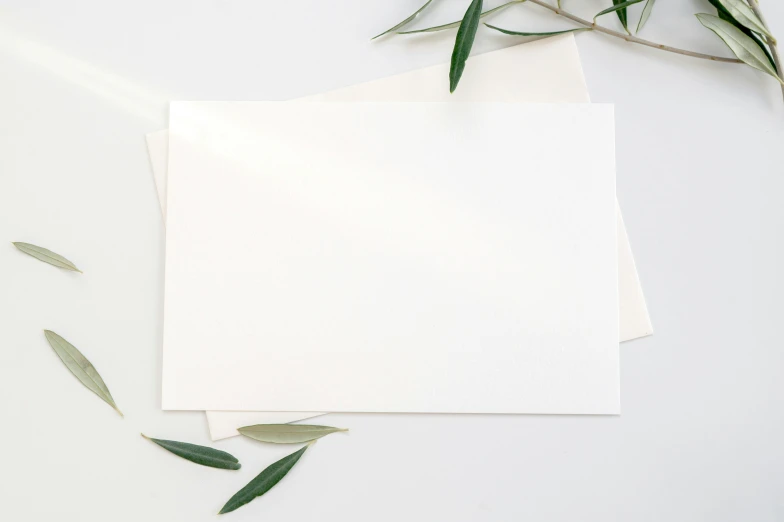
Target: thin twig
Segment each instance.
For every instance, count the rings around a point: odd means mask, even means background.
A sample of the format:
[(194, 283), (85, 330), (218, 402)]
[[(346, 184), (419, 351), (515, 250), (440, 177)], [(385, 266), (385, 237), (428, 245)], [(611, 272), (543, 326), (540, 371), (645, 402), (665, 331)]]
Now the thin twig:
[(608, 29), (591, 22), (578, 17), (564, 10), (550, 4), (543, 0), (527, 0), (530, 2), (550, 10), (557, 14), (584, 26), (588, 27), (596, 31), (634, 43), (670, 52), (687, 56), (715, 61), (731, 63), (743, 63), (740, 59), (728, 58), (694, 52), (660, 44)]
[[(778, 53), (776, 38), (768, 37), (766, 39), (779, 75), (780, 77), (784, 72), (782, 69), (782, 62)], [(760, 8), (757, 0), (747, 0), (751, 8), (766, 29), (770, 32), (770, 29)], [(784, 96), (784, 83), (781, 87), (782, 92), (782, 96)]]

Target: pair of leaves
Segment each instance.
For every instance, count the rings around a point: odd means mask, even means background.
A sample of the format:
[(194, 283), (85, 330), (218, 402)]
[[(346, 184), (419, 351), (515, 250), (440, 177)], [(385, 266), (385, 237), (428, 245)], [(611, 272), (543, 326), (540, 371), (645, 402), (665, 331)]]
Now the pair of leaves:
[(241, 468), (238, 459), (226, 452), (208, 447), (199, 445), (175, 441), (151, 438), (141, 434), (144, 438), (151, 441), (172, 453), (180, 457), (201, 465), (221, 469), (237, 470)]
[[(778, 72), (775, 62), (772, 55), (766, 46), (756, 34), (769, 34), (762, 23), (745, 3), (741, 8), (734, 4), (739, 0), (708, 0), (716, 8), (719, 18), (728, 22), (735, 26), (756, 43), (763, 51), (767, 56), (770, 63), (774, 69)], [(739, 22), (738, 20), (744, 20), (744, 23)], [(743, 7), (746, 7), (745, 11)]]
[(594, 17), (594, 24), (598, 17), (614, 12), (616, 12), (619, 19), (625, 31), (630, 34), (628, 27), (628, 19), (627, 8), (632, 5), (642, 2), (644, 0), (613, 0), (613, 6), (598, 13)]
[(71, 261), (45, 248), (22, 242), (13, 242), (12, 244), (18, 249), (28, 255), (54, 266), (71, 271), (82, 273)]
[(716, 16), (707, 14), (696, 14), (697, 18), (704, 26), (712, 31), (720, 37), (731, 50), (736, 57), (748, 65), (772, 76), (784, 85), (784, 81), (778, 75), (764, 49), (755, 40), (748, 36), (740, 29), (733, 24)]
[(649, 18), (653, 9), (656, 0), (613, 0), (613, 7), (603, 10), (594, 17), (594, 22), (599, 17), (609, 13), (616, 12), (619, 19), (625, 31), (629, 34), (631, 34), (628, 28), (628, 13), (627, 8), (642, 1), (646, 1), (646, 3), (641, 14), (636, 31), (639, 32), (643, 27)]
[(112, 396), (103, 380), (93, 365), (80, 351), (59, 335), (49, 330), (44, 330), (45, 336), (51, 346), (66, 366), (84, 385), (118, 412), (122, 416), (124, 415), (118, 408)]

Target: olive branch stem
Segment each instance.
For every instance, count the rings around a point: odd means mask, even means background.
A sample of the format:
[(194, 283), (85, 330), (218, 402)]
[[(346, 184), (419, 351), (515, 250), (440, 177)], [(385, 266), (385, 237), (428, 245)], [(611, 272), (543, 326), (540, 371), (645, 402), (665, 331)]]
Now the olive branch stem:
[(586, 27), (592, 30), (625, 40), (625, 41), (642, 45), (682, 55), (714, 61), (730, 63), (744, 63), (740, 60), (735, 58), (728, 58), (690, 51), (656, 43), (606, 28), (595, 23), (581, 18), (558, 7), (550, 4), (543, 0), (529, 0), (527, 1), (545, 8), (561, 16)]

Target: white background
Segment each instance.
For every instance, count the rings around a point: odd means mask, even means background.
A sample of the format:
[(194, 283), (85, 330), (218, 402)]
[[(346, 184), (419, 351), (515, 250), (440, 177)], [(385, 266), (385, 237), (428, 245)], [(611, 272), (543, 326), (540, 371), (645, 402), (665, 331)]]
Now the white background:
[[(145, 150), (144, 133), (164, 127), (168, 99), (290, 99), (449, 60), (452, 33), (370, 43), (367, 39), (408, 15), (421, 0), (246, 1), (136, 2), (4, 0), (0, 16), (0, 239), (40, 244), (66, 256), (86, 272), (83, 276), (62, 272), (19, 254), (10, 244), (0, 248), (0, 438), (4, 454), (0, 478), (0, 502), (8, 520), (119, 521), (211, 521), (224, 502), (263, 467), (294, 449), (232, 439), (217, 445), (241, 458), (243, 470), (234, 472), (197, 467), (149, 445), (137, 433), (208, 444), (204, 414), (160, 412), (160, 357), (163, 268), (163, 225)], [(312, 447), (284, 482), (265, 497), (227, 516), (234, 520), (567, 520), (770, 521), (783, 519), (784, 353), (779, 324), (784, 315), (782, 265), (784, 104), (774, 82), (749, 68), (676, 56), (588, 33), (577, 37), (593, 101), (616, 103), (619, 199), (657, 334), (621, 346), (622, 417), (403, 415), (328, 415), (321, 422), (351, 428), (351, 433), (331, 435)], [(724, 46), (692, 17), (693, 12), (711, 12), (707, 0), (659, 1), (642, 37), (722, 55)], [(124, 421), (71, 377), (43, 339), (43, 328), (55, 330), (84, 351), (102, 373), (126, 417)], [(508, 28), (542, 30), (569, 26), (535, 6), (517, 6), (492, 22)], [(442, 0), (420, 23), (433, 24), (457, 20), (468, 1)], [(519, 40), (480, 30), (475, 52), (503, 47)], [(784, 4), (768, 0), (763, 4), (774, 32), (784, 39)], [(563, 0), (587, 16), (610, 4), (609, 0)], [(610, 15), (602, 23), (618, 26)]]

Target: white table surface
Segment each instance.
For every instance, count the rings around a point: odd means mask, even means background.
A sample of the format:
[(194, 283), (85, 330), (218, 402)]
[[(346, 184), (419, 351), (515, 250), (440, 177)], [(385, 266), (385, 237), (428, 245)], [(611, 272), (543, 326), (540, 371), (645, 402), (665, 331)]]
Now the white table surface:
[[(203, 413), (164, 413), (159, 408), (164, 229), (145, 150), (144, 133), (166, 127), (167, 102), (172, 99), (289, 99), (448, 60), (454, 32), (370, 43), (368, 38), (408, 15), (422, 0), (179, 1), (5, 0), (0, 10), (0, 238), (7, 243), (0, 250), (0, 439), (3, 453), (0, 482), (3, 519), (17, 521), (212, 521), (225, 501), (267, 464), (295, 449), (234, 438), (215, 444), (239, 457), (244, 467), (238, 473), (200, 467), (166, 454), (138, 434), (209, 444)], [(619, 417), (409, 415), (328, 415), (319, 422), (352, 429), (319, 441), (273, 492), (225, 518), (233, 520), (374, 520), (689, 521), (784, 520), (784, 344), (781, 339), (784, 204), (784, 104), (775, 82), (748, 68), (686, 58), (584, 32), (577, 37), (592, 100), (617, 104), (618, 194), (656, 331), (655, 336), (621, 346), (623, 415)], [(696, 22), (691, 13), (711, 10), (707, 0), (659, 1), (642, 37), (726, 56), (722, 43)], [(55, 330), (86, 353), (104, 377), (127, 418), (123, 420), (70, 376), (44, 340), (43, 328)], [(493, 21), (505, 27), (536, 30), (569, 26), (535, 6), (517, 6)], [(75, 261), (85, 275), (65, 273), (19, 254), (9, 241), (25, 241), (45, 246)], [(419, 24), (451, 22), (464, 10), (467, 0), (443, 0)], [(498, 49), (519, 40), (481, 29), (474, 51)], [(784, 39), (784, 3), (763, 2), (772, 30)], [(587, 16), (610, 4), (609, 0), (563, 0)]]

